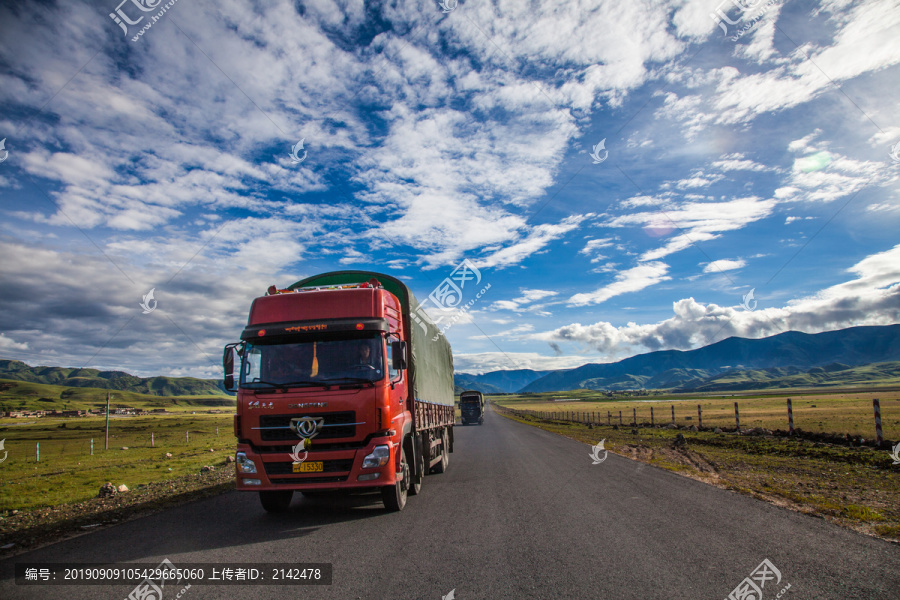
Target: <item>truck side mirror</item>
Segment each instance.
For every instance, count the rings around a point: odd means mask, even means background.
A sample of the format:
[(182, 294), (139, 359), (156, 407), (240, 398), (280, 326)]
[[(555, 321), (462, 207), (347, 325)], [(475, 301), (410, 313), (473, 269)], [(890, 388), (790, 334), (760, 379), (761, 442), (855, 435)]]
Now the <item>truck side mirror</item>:
[(407, 354), (407, 343), (404, 341), (391, 342), (392, 360), (392, 368), (395, 370), (402, 370), (406, 369), (408, 365)]
[(236, 349), (239, 344), (235, 343), (225, 345), (223, 357), (224, 377), (223, 385), (227, 391), (236, 391), (234, 371)]

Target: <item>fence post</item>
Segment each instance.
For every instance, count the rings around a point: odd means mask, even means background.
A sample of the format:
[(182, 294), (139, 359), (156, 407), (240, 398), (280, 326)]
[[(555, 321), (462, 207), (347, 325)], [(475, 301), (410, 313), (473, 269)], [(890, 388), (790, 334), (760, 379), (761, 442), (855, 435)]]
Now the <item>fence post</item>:
[(674, 405), (671, 405), (671, 412), (672, 422), (674, 425), (675, 421), (675, 416)]
[(636, 427), (637, 424), (636, 413), (636, 408), (633, 408), (633, 423)]
[(883, 443), (883, 436), (881, 420), (880, 405), (879, 401), (876, 397), (873, 401), (873, 405), (875, 418), (876, 434), (876, 439), (877, 447), (881, 447)]
[(186, 431), (186, 443), (189, 443), (189, 431)]
[(651, 405), (650, 409), (651, 423), (651, 427), (655, 426), (654, 417), (654, 409)]
[(735, 415), (736, 425), (736, 432), (740, 432), (739, 411), (738, 406), (738, 402), (734, 402)]
[(93, 438), (91, 438), (90, 443), (90, 455), (93, 456), (94, 452), (93, 453), (94, 447), (94, 442)]
[(612, 412), (608, 411), (608, 425), (612, 426), (611, 425), (611, 413)]
[(220, 428), (216, 427), (216, 435), (218, 438), (219, 434), (219, 429)]
[(619, 411), (619, 415), (620, 425), (621, 427), (623, 425), (622, 412), (623, 411)]
[(36, 462), (38, 462), (40, 461), (39, 442), (37, 442), (36, 445)]
[(788, 418), (789, 424), (789, 434), (793, 435), (794, 431), (793, 413), (792, 408), (792, 402), (791, 398), (788, 398), (787, 401)]
[(698, 411), (698, 430), (703, 428), (702, 421), (702, 409), (700, 404), (697, 405)]
[(154, 434), (155, 433), (151, 432), (151, 448), (155, 447), (154, 446)]

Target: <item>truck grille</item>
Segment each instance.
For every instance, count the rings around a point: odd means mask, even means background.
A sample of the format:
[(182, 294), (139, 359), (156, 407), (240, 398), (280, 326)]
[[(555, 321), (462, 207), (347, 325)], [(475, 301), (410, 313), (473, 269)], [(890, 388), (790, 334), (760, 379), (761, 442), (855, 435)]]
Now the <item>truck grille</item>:
[[(293, 472), (293, 463), (289, 461), (287, 462), (264, 462), (265, 470), (267, 475), (295, 475)], [(323, 473), (336, 472), (349, 472), (352, 467), (353, 459), (337, 459), (335, 460), (327, 460), (323, 461)], [(306, 478), (301, 477), (297, 479), (305, 480)], [(299, 476), (305, 475), (305, 474), (295, 474)]]
[(355, 437), (356, 433), (356, 426), (351, 424), (356, 422), (354, 410), (328, 413), (304, 414), (260, 415), (260, 427), (283, 427), (283, 429), (260, 429), (261, 441), (296, 441), (300, 439), (289, 427), (292, 418), (307, 416), (324, 417), (324, 426), (314, 439), (319, 440)]

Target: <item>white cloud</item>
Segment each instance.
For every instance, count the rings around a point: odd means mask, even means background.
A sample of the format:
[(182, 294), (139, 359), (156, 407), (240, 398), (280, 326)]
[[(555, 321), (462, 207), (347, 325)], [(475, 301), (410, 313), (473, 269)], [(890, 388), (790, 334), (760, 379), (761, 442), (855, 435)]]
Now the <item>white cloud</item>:
[(590, 293), (581, 293), (573, 295), (568, 301), (570, 305), (579, 306), (602, 303), (609, 299), (622, 294), (639, 291), (662, 281), (670, 279), (667, 275), (669, 266), (661, 262), (647, 262), (617, 274), (614, 281)]
[(644, 252), (640, 257), (639, 261), (657, 260), (701, 242), (718, 238), (722, 232), (741, 229), (751, 223), (769, 216), (777, 202), (773, 200), (764, 200), (754, 197), (746, 197), (723, 202), (689, 202), (657, 212), (641, 212), (622, 215), (611, 219), (606, 225), (610, 227), (622, 227), (641, 225), (647, 230), (664, 234), (677, 230), (681, 233), (669, 239), (667, 243), (661, 247)]
[(575, 356), (545, 356), (535, 352), (486, 352), (484, 353), (464, 353), (454, 354), (454, 363), (455, 371), (459, 373), (480, 374), (498, 370), (530, 369), (535, 370), (553, 370), (574, 368), (592, 362), (590, 358)]
[(747, 263), (742, 259), (733, 260), (727, 259), (720, 259), (706, 264), (703, 270), (704, 273), (715, 273), (743, 268)]
[(532, 339), (550, 342), (570, 342), (588, 344), (610, 361), (641, 351), (667, 349), (690, 349), (710, 344), (732, 336), (760, 338), (790, 330), (813, 333), (863, 325), (885, 325), (900, 322), (900, 244), (889, 250), (869, 256), (846, 271), (857, 275), (854, 279), (827, 288), (813, 295), (790, 301), (783, 307), (764, 307), (766, 290), (756, 289), (756, 296), (761, 306), (756, 311), (748, 311), (739, 306), (720, 306), (713, 303), (701, 304), (692, 297), (673, 302), (674, 316), (658, 323), (641, 325), (633, 323), (618, 327), (603, 321), (588, 325), (574, 323), (551, 331), (533, 334)]

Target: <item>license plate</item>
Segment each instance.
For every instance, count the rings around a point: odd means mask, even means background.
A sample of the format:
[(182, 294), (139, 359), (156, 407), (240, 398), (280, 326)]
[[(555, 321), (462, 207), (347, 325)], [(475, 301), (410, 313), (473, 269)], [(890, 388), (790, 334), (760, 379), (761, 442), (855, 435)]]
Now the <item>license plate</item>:
[(322, 461), (309, 461), (311, 462), (293, 463), (293, 472), (296, 473), (323, 472), (324, 466)]

